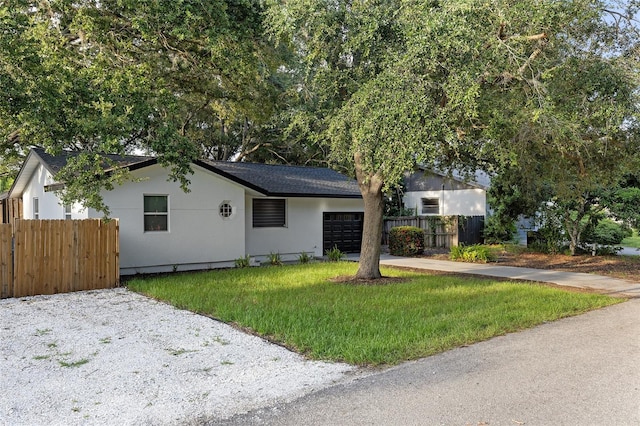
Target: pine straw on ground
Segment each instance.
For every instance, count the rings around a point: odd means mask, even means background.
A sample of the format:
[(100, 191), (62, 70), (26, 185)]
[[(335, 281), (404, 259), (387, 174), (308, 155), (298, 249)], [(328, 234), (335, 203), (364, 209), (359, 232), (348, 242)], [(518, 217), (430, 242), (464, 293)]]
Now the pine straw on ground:
[(573, 272), (589, 273), (613, 277), (632, 281), (636, 282), (640, 282), (640, 256), (601, 256), (579, 255), (573, 256), (557, 254), (551, 255), (536, 253), (522, 253), (518, 254), (504, 253), (498, 258), (498, 263), (503, 265), (525, 267), (541, 269), (549, 269)]

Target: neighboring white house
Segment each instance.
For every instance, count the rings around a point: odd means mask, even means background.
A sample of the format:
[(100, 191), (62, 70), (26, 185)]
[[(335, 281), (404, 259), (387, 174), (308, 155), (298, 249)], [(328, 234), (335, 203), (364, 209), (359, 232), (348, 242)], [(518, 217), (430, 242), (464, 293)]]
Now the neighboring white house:
[(405, 174), (405, 181), (406, 188), (403, 199), (404, 207), (408, 209), (413, 209), (418, 216), (433, 215), (448, 216), (452, 215), (461, 216), (487, 216), (487, 209), (486, 193), (488, 187), (476, 182), (467, 182), (462, 179), (451, 177), (429, 170), (418, 170)]
[[(482, 216), (486, 218), (491, 215), (491, 210), (487, 202), (487, 192), (491, 183), (490, 176), (480, 171), (476, 172), (472, 180), (468, 180), (455, 174), (450, 176), (429, 170), (419, 169), (419, 170), (405, 174), (405, 181), (406, 187), (403, 199), (404, 207), (408, 209), (413, 209), (418, 216), (431, 215)], [(537, 228), (532, 218), (520, 217), (516, 223), (516, 234), (513, 238), (521, 245), (527, 245), (527, 232)]]
[[(120, 268), (123, 275), (141, 273), (214, 268), (233, 266), (234, 260), (248, 255), (258, 261), (265, 260), (270, 253), (279, 253), (284, 260), (294, 260), (303, 252), (321, 257), (325, 250), (336, 245), (345, 252), (359, 251), (361, 238), (364, 207), (356, 181), (329, 169), (246, 163), (196, 161), (192, 164), (193, 174), (189, 176), (191, 192), (185, 193), (176, 182), (167, 181), (168, 171), (152, 157), (111, 157), (122, 167), (128, 167), (134, 179), (101, 194), (113, 218), (119, 218), (120, 238)], [(51, 156), (41, 149), (32, 149), (9, 193), (10, 198), (23, 198), (23, 219), (78, 219), (102, 217), (102, 213), (79, 205), (63, 206), (55, 191), (62, 186), (54, 177), (73, 153)]]

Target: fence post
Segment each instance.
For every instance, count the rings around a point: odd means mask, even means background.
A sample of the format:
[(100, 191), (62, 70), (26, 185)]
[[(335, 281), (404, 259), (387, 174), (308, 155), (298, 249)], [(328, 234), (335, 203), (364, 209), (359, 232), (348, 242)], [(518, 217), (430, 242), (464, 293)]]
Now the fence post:
[(454, 247), (459, 245), (459, 217), (457, 216), (451, 216), (451, 225), (450, 225), (452, 228), (451, 232), (453, 233), (451, 243), (451, 247)]

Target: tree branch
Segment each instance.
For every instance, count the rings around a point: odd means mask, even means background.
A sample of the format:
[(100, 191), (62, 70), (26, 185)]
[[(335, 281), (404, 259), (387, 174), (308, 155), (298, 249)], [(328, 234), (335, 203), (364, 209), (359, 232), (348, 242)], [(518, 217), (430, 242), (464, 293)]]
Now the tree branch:
[(536, 35), (525, 36), (515, 35), (508, 38), (510, 40), (515, 40), (536, 41), (545, 40), (548, 38), (547, 34), (543, 32), (544, 33), (534, 34)]
[(546, 33), (544, 38), (539, 39), (538, 43), (538, 47), (533, 51), (527, 59), (521, 66), (518, 70), (518, 74), (522, 75), (524, 72), (530, 65), (542, 52), (547, 43)]

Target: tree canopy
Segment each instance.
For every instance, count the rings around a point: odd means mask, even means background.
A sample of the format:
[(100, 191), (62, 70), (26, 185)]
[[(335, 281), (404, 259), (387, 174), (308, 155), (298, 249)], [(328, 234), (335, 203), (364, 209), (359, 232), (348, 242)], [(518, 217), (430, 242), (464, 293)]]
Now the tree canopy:
[[(199, 156), (221, 159), (246, 155), (259, 146), (252, 133), (271, 118), (279, 101), (281, 77), (277, 71), (283, 57), (264, 36), (260, 3), (248, 0), (179, 1), (175, 2), (108, 0), (99, 2), (62, 0), (37, 2), (10, 0), (0, 4), (0, 138), (4, 160), (30, 146), (39, 145), (54, 153), (66, 148), (85, 152), (59, 176), (67, 182), (66, 195), (100, 209), (106, 208), (96, 196), (100, 187), (108, 187), (123, 176), (101, 174), (97, 166), (100, 153), (123, 153), (137, 150), (157, 155), (163, 164), (171, 166), (174, 178), (187, 185), (190, 160)], [(88, 170), (96, 172), (96, 185), (75, 185)]]
[(448, 1), (270, 0), (269, 24), (273, 34), (291, 44), (308, 68), (302, 89), (307, 92), (318, 121), (314, 130), (329, 147), (334, 158), (351, 160), (365, 201), (365, 225), (359, 277), (372, 278), (380, 276), (378, 264), (382, 214), (382, 191), (398, 183), (403, 172), (417, 163), (441, 168), (482, 166), (494, 170), (506, 165), (523, 167), (529, 151), (539, 151), (548, 156), (560, 154), (563, 160), (546, 165), (559, 171), (587, 159), (611, 164), (617, 156), (630, 151), (632, 138), (625, 137), (625, 132), (635, 133), (637, 122), (637, 38), (629, 37), (626, 11), (608, 11), (606, 2), (581, 0), (569, 2), (509, 1)]

